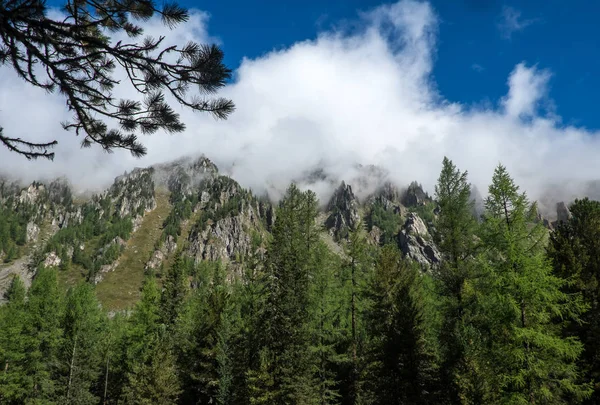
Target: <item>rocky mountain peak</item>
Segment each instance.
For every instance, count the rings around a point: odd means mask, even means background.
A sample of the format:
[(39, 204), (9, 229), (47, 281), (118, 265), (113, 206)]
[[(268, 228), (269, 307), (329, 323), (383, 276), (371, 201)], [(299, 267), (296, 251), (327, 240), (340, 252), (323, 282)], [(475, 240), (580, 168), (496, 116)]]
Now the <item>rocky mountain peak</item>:
[(566, 203), (564, 202), (558, 202), (556, 205), (556, 213), (557, 217), (556, 221), (552, 222), (551, 227), (555, 228), (561, 223), (566, 223), (571, 219), (572, 215)]
[(441, 254), (433, 242), (432, 238), (423, 220), (415, 213), (410, 212), (398, 236), (398, 243), (401, 250), (406, 257), (417, 262), (423, 266), (429, 267), (438, 265), (441, 261)]
[(337, 239), (347, 237), (349, 231), (355, 230), (360, 220), (359, 209), (359, 203), (352, 190), (351, 186), (342, 181), (340, 185), (334, 193), (327, 206), (327, 209), (330, 213), (324, 224)]
[(426, 204), (432, 201), (431, 197), (424, 191), (421, 185), (414, 181), (408, 186), (401, 199), (402, 204), (408, 207), (414, 207)]

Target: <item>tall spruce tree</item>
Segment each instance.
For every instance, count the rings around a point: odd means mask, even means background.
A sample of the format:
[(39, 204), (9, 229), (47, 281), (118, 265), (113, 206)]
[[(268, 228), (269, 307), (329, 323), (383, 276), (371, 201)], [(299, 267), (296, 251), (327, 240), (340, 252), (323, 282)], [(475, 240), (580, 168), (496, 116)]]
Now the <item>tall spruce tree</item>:
[(475, 261), (477, 222), (473, 215), (473, 204), (467, 171), (461, 172), (446, 156), (443, 160), (442, 169), (435, 190), (435, 197), (439, 208), (434, 237), (444, 259), (435, 276), (438, 282), (443, 323), (441, 330), (440, 343), (443, 354), (442, 374), (444, 387), (448, 394), (446, 398), (450, 403), (476, 404), (486, 402), (486, 393), (489, 388), (486, 381), (485, 359), (482, 354), (485, 337), (482, 332), (486, 327), (478, 322), (480, 310), (475, 290), (482, 276)]
[(395, 245), (386, 245), (381, 250), (370, 285), (369, 293), (372, 303), (369, 312), (369, 329), (371, 335), (368, 376), (370, 380), (371, 398), (375, 404), (387, 405), (398, 404), (440, 404), (438, 389), (437, 354), (431, 338), (436, 334), (432, 327), (432, 308), (426, 296), (422, 276), (413, 264), (403, 260), (400, 253)]
[(62, 347), (59, 358), (60, 364), (60, 377), (61, 385), (60, 403), (66, 404), (97, 404), (101, 396), (98, 385), (102, 368), (102, 342), (105, 338), (106, 326), (106, 318), (94, 293), (93, 286), (88, 283), (84, 283), (74, 288), (70, 289), (67, 295), (65, 310), (61, 326), (64, 332)]
[(130, 323), (125, 341), (126, 355), (125, 360), (127, 365), (126, 372), (126, 381), (124, 385), (122, 397), (125, 403), (144, 404), (171, 404), (176, 402), (181, 392), (180, 384), (175, 365), (175, 358), (165, 332), (165, 325), (161, 322), (160, 299), (160, 293), (154, 276), (147, 276), (144, 282), (141, 299), (136, 306), (130, 319)]
[(340, 311), (349, 313), (349, 363), (350, 367), (347, 378), (346, 396), (349, 404), (361, 404), (361, 377), (362, 371), (365, 339), (364, 310), (365, 312), (364, 294), (363, 294), (366, 284), (372, 273), (373, 267), (372, 255), (367, 241), (363, 223), (359, 221), (355, 230), (350, 233), (345, 251), (347, 257), (342, 268), (342, 276), (343, 290), (340, 295), (347, 301), (340, 305)]
[(492, 282), (492, 290), (487, 297), (490, 317), (495, 319), (492, 362), (499, 386), (499, 401), (505, 403), (571, 403), (590, 394), (589, 386), (578, 384), (578, 373), (576, 362), (582, 351), (582, 344), (573, 337), (562, 338), (560, 327), (553, 323), (554, 317), (577, 317), (583, 308), (582, 303), (560, 290), (565, 282), (552, 274), (552, 268), (544, 253), (547, 234), (542, 225), (536, 221), (537, 209), (534, 204), (530, 204), (525, 193), (521, 193), (504, 166), (500, 165), (495, 170), (486, 201), (482, 236), (487, 253), (480, 264), (488, 269)]
[(562, 291), (571, 294), (581, 294), (588, 309), (581, 318), (582, 323), (576, 318), (568, 320), (568, 324), (565, 332), (569, 336), (577, 336), (584, 345), (584, 351), (578, 362), (587, 382), (594, 382), (594, 394), (585, 402), (591, 404), (600, 403), (600, 227), (600, 202), (584, 198), (573, 203), (570, 208), (572, 216), (568, 222), (559, 224), (552, 234), (548, 252), (554, 267), (554, 274), (566, 281)]
[(59, 361), (59, 351), (62, 344), (63, 331), (60, 326), (63, 306), (63, 297), (58, 286), (56, 270), (43, 268), (39, 268), (30, 288), (27, 302), (24, 334), (25, 342), (25, 357), (23, 361), (25, 371), (24, 386), (27, 390), (27, 396), (24, 402), (51, 402), (57, 399), (58, 382), (56, 378), (57, 368)]
[(163, 288), (160, 305), (162, 322), (170, 327), (176, 323), (178, 315), (180, 314), (189, 289), (189, 283), (185, 267), (179, 250), (175, 256), (173, 263), (168, 270), (163, 284)]
[(273, 239), (268, 251), (267, 264), (267, 294), (259, 327), (262, 350), (261, 365), (250, 373), (252, 388), (254, 400), (268, 398), (278, 404), (310, 404), (318, 401), (318, 396), (314, 389), (313, 368), (315, 360), (308, 350), (310, 341), (308, 304), (312, 257), (318, 236), (318, 230), (315, 224), (317, 213), (317, 199), (312, 191), (302, 192), (293, 184), (288, 189), (279, 206), (273, 230)]
[(6, 304), (0, 307), (0, 352), (0, 403), (13, 404), (20, 403), (27, 394), (27, 387), (24, 380), (26, 376), (26, 366), (23, 361), (26, 357), (26, 345), (24, 331), (26, 318), (25, 304), (26, 288), (19, 276), (14, 276), (8, 289), (5, 294)]
[(314, 262), (314, 275), (311, 281), (310, 290), (311, 338), (310, 353), (315, 356), (316, 362), (314, 366), (315, 374), (315, 383), (314, 387), (318, 392), (318, 403), (322, 405), (339, 404), (343, 398), (340, 388), (343, 372), (347, 367), (350, 358), (348, 351), (348, 330), (345, 326), (343, 308), (348, 307), (348, 302), (342, 301), (343, 297), (341, 293), (343, 287), (340, 282), (340, 260), (328, 248), (324, 242), (320, 241), (315, 247)]
[(187, 403), (229, 403), (232, 396), (232, 350), (231, 343), (234, 332), (234, 309), (231, 297), (231, 288), (226, 279), (225, 268), (220, 264), (212, 266), (213, 274), (209, 275), (207, 282), (203, 285), (199, 286), (191, 300), (187, 314), (185, 335), (182, 341), (181, 353), (182, 375), (184, 384), (183, 389), (182, 400)]

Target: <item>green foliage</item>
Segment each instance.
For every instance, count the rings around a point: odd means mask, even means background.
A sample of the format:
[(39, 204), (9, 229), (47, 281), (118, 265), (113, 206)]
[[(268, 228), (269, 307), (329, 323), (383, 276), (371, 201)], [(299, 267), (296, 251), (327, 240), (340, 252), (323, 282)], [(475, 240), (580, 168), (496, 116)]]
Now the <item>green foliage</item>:
[(393, 212), (386, 210), (382, 203), (380, 201), (376, 201), (372, 206), (368, 219), (369, 229), (376, 225), (382, 232), (381, 241), (382, 245), (393, 242), (394, 241), (399, 229), (401, 220), (399, 216)]
[(11, 200), (2, 204), (0, 202), (0, 257), (4, 252), (4, 262), (7, 263), (19, 257), (21, 252), (20, 247), (26, 244), (26, 231), (28, 222), (32, 220), (34, 213), (33, 209), (26, 205), (18, 205), (15, 209)]
[(369, 294), (372, 304), (368, 314), (369, 328), (373, 337), (369, 351), (369, 380), (374, 404), (388, 404), (439, 403), (440, 399), (435, 399), (441, 394), (437, 385), (438, 375), (438, 366), (436, 349), (431, 338), (435, 335), (431, 302), (427, 297), (422, 278), (417, 267), (403, 260), (399, 251), (394, 245), (387, 245), (381, 250), (370, 285)]
[[(52, 236), (45, 246), (44, 253), (55, 251), (61, 259), (61, 270), (67, 270), (71, 263), (79, 265), (88, 271), (87, 278), (92, 281), (101, 266), (112, 263), (119, 257), (123, 250), (119, 243), (113, 241), (117, 238), (127, 240), (133, 230), (132, 218), (128, 216), (122, 218), (115, 214), (111, 217), (109, 214), (113, 208), (111, 200), (107, 198), (103, 198), (98, 202), (99, 208), (93, 203), (88, 203), (82, 206), (82, 222), (62, 228)], [(78, 247), (82, 244), (87, 245), (83, 251)], [(38, 263), (42, 262), (43, 256), (37, 258)], [(73, 253), (70, 257), (68, 252), (71, 248)], [(101, 211), (105, 213), (100, 215)]]
[(578, 337), (584, 346), (584, 351), (578, 362), (580, 368), (583, 373), (583, 381), (594, 383), (594, 394), (586, 403), (593, 404), (600, 400), (600, 308), (598, 301), (600, 290), (600, 202), (586, 199), (574, 201), (570, 208), (572, 216), (568, 222), (559, 224), (556, 230), (551, 236), (548, 251), (553, 263), (554, 274), (566, 281), (561, 290), (569, 294), (580, 294), (589, 309), (581, 317), (581, 322), (577, 317), (569, 318), (565, 332), (565, 336)]
[(66, 404), (98, 404), (99, 398), (94, 386), (100, 377), (102, 358), (102, 342), (105, 338), (106, 318), (93, 291), (93, 287), (89, 284), (82, 284), (69, 290), (66, 299), (65, 311), (61, 326), (63, 333), (59, 358), (59, 367), (57, 378), (60, 382), (59, 402)]
[[(322, 238), (316, 221), (318, 204), (315, 195), (291, 185), (278, 207), (271, 233), (249, 232), (253, 248), (266, 247), (267, 256), (256, 255), (233, 265), (195, 260), (178, 251), (160, 286), (152, 273), (145, 278), (139, 303), (130, 311), (108, 315), (99, 305), (92, 284), (79, 285), (66, 292), (57, 287), (57, 271), (40, 268), (28, 292), (19, 278), (13, 279), (0, 311), (0, 404), (228, 404), (308, 405), (577, 403), (589, 396), (597, 371), (597, 310), (600, 225), (600, 203), (583, 200), (572, 205), (573, 218), (555, 231), (546, 257), (547, 232), (535, 223), (536, 209), (518, 189), (503, 167), (496, 169), (482, 224), (478, 224), (471, 215), (468, 178), (446, 158), (435, 192), (440, 214), (436, 217), (434, 238), (444, 258), (442, 265), (424, 272), (402, 256), (395, 245), (370, 246), (361, 223), (344, 241), (343, 252), (333, 252)], [(97, 201), (107, 216), (86, 207), (83, 223), (57, 232), (52, 247), (69, 264), (67, 246), (76, 242), (72, 262), (94, 269), (117, 258), (121, 250), (113, 237), (128, 234), (127, 220), (112, 217), (113, 203), (107, 199)], [(249, 194), (239, 193), (232, 203), (207, 209), (206, 222), (238, 213), (249, 201)], [(206, 185), (213, 198), (235, 189), (228, 179)], [(374, 209), (376, 222), (399, 225), (398, 216)], [(85, 249), (80, 250), (78, 243), (85, 240)]]
[(443, 165), (435, 190), (439, 213), (435, 226), (435, 241), (445, 259), (436, 274), (443, 324), (439, 338), (442, 352), (442, 379), (451, 401), (472, 404), (486, 402), (489, 389), (485, 383), (485, 359), (479, 355), (484, 343), (480, 331), (487, 327), (477, 318), (481, 310), (473, 288), (483, 277), (475, 260), (477, 223), (472, 214), (471, 190), (467, 180), (467, 172), (461, 172), (448, 158), (444, 158)]
[(172, 325), (176, 323), (178, 315), (181, 311), (183, 305), (185, 301), (189, 286), (189, 283), (186, 270), (182, 261), (180, 252), (178, 252), (173, 263), (168, 271), (163, 284), (163, 290), (161, 298), (161, 311), (163, 323), (168, 325)]
[(428, 201), (423, 204), (412, 207), (409, 208), (409, 211), (417, 213), (422, 220), (427, 224), (431, 224), (435, 222), (435, 215), (434, 213), (436, 206), (435, 202)]
[(553, 323), (554, 318), (569, 317), (577, 319), (585, 307), (576, 295), (570, 295), (563, 292), (564, 281), (552, 274), (552, 267), (545, 255), (543, 243), (546, 237), (546, 231), (540, 223), (536, 223), (537, 207), (529, 203), (525, 194), (521, 193), (503, 166), (499, 165), (495, 171), (485, 204), (486, 209), (482, 232), (486, 252), (481, 264), (488, 272), (491, 286), (488, 298), (488, 308), (490, 319), (494, 319), (494, 338), (491, 344), (492, 365), (500, 387), (500, 401), (514, 403), (537, 403), (542, 402), (563, 403), (572, 402), (572, 398), (580, 399), (591, 393), (589, 386), (578, 384), (578, 372), (575, 361), (583, 350), (582, 343), (572, 337), (562, 338), (559, 326)]
[(170, 200), (172, 205), (172, 208), (167, 217), (163, 223), (163, 231), (160, 239), (160, 243), (164, 242), (170, 236), (177, 238), (181, 233), (181, 222), (188, 219), (192, 216), (192, 211), (198, 202), (198, 199), (196, 195), (189, 197), (183, 195), (180, 190), (171, 194)]
[(273, 377), (273, 381), (267, 392), (255, 392), (255, 399), (272, 395), (276, 403), (287, 404), (311, 403), (316, 394), (312, 387), (314, 383), (312, 372), (314, 364), (314, 356), (309, 356), (309, 317), (306, 309), (310, 302), (309, 283), (311, 276), (312, 250), (317, 242), (318, 232), (315, 223), (317, 212), (317, 201), (313, 192), (302, 192), (293, 184), (280, 203), (273, 229), (273, 238), (267, 260), (267, 294), (262, 312), (258, 331), (263, 349), (268, 373)]

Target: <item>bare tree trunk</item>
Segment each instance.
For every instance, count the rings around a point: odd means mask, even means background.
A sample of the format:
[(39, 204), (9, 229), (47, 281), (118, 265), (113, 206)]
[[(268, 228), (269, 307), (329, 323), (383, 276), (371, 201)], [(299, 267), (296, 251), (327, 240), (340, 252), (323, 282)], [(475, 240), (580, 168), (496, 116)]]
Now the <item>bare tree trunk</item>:
[(107, 355), (106, 363), (105, 382), (104, 392), (103, 405), (106, 405), (107, 403), (107, 390), (108, 386), (109, 368), (109, 363), (110, 357), (111, 356)]
[(74, 368), (74, 364), (76, 353), (78, 339), (78, 335), (76, 333), (73, 346), (71, 359), (70, 362), (69, 378), (68, 382), (67, 393), (66, 398), (67, 396), (67, 401), (69, 401), (70, 397), (73, 373)]
[(352, 396), (352, 401), (355, 405), (356, 401), (358, 392), (358, 364), (357, 355), (356, 310), (356, 277), (355, 273), (356, 269), (356, 265), (353, 258), (351, 266), (351, 281), (352, 285), (351, 302), (351, 317), (352, 339), (352, 373), (353, 375), (352, 386), (353, 391)]

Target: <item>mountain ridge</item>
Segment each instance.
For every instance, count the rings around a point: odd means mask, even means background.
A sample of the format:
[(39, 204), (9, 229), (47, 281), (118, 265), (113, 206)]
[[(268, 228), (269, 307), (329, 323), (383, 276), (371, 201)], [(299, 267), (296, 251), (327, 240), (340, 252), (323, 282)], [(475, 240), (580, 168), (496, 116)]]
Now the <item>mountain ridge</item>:
[[(160, 276), (176, 254), (194, 262), (217, 261), (225, 263), (232, 276), (240, 276), (254, 259), (263, 257), (267, 249), (270, 230), (276, 218), (276, 202), (266, 193), (256, 195), (228, 176), (220, 173), (218, 167), (204, 155), (193, 159), (185, 158), (144, 168), (137, 168), (116, 177), (112, 185), (101, 192), (92, 194), (76, 193), (64, 177), (44, 183), (37, 181), (25, 186), (5, 176), (0, 178), (0, 207), (15, 214), (4, 234), (8, 241), (0, 250), (0, 296), (13, 273), (29, 281), (39, 266), (60, 268), (61, 279), (64, 286), (84, 281), (96, 284), (105, 305), (115, 310), (125, 310), (135, 302), (144, 275), (151, 271)], [(344, 180), (338, 181), (319, 170), (301, 175), (298, 180), (305, 189), (315, 184), (330, 184), (331, 188), (326, 201), (320, 201), (322, 216), (322, 232), (331, 236), (328, 243), (332, 251), (342, 254), (348, 234), (361, 225), (367, 230), (370, 242), (375, 244), (396, 243), (405, 256), (418, 263), (425, 269), (439, 264), (441, 259), (431, 235), (436, 206), (431, 196), (415, 180), (403, 188), (393, 183), (382, 168), (358, 165), (353, 184)], [(559, 217), (569, 217), (568, 208), (564, 203), (559, 209)], [(483, 200), (475, 188), (473, 198), (480, 207)], [(540, 215), (540, 219), (552, 228), (552, 223)]]

